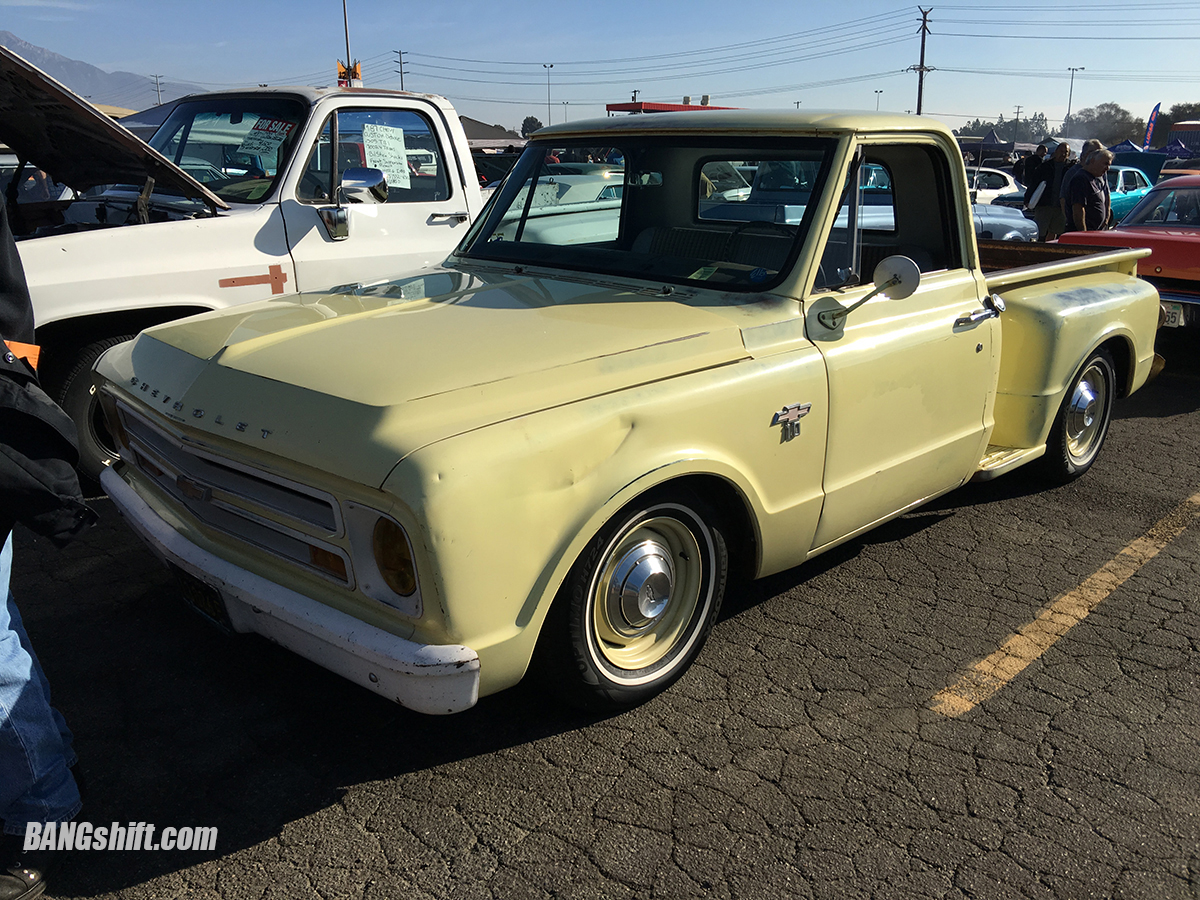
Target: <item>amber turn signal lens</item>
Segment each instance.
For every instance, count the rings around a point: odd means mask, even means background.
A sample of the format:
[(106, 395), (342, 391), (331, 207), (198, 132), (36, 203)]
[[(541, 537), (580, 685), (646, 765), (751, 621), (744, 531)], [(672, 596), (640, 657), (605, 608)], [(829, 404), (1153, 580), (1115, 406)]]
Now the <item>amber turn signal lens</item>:
[(323, 548), (309, 545), (310, 563), (315, 567), (326, 571), (343, 581), (348, 580), (345, 562), (340, 555)]
[(381, 517), (376, 523), (373, 533), (373, 552), (379, 570), (390, 589), (400, 596), (412, 595), (416, 589), (415, 567), (406, 535), (399, 525), (389, 519)]

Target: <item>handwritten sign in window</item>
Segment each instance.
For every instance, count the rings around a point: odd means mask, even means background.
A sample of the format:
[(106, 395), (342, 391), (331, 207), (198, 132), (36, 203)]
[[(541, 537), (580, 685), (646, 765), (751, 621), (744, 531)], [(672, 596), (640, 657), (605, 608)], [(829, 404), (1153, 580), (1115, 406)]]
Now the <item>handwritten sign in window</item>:
[(285, 139), (289, 136), (295, 127), (295, 123), (284, 120), (275, 119), (259, 118), (252, 129), (247, 133), (238, 149), (241, 153), (260, 156), (274, 154)]
[(364, 123), (362, 129), (366, 166), (384, 171), (389, 187), (410, 188), (410, 173), (403, 129), (394, 127), (369, 123)]

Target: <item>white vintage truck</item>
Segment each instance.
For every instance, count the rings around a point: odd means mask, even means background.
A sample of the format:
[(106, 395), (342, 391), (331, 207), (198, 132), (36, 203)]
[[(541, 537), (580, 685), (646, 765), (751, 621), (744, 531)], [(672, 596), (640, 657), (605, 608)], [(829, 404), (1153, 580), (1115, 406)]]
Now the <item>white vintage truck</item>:
[[(611, 709), (642, 701), (674, 682), (695, 658), (716, 618), (730, 569), (759, 578), (801, 563), (962, 484), (1033, 464), (1057, 482), (1080, 477), (1099, 457), (1115, 400), (1137, 390), (1153, 373), (1160, 298), (1135, 272), (1141, 249), (1070, 256), (1071, 249), (976, 240), (961, 154), (947, 128), (923, 117), (809, 112), (710, 111), (568, 123), (539, 132), (475, 225), (442, 266), (379, 284), (276, 298), (151, 328), (98, 361), (98, 387), (124, 461), (102, 473), (103, 486), (138, 534), (181, 575), (182, 593), (210, 618), (233, 630), (259, 633), (391, 699), (424, 712), (452, 713), (520, 680), (531, 666), (574, 702)], [(607, 149), (625, 158), (617, 183), (563, 184), (546, 170), (550, 147), (577, 154)], [(740, 187), (723, 175), (748, 172)]]
[[(326, 289), (351, 282), (368, 282), (443, 261), (483, 205), (466, 137), (452, 105), (438, 96), (369, 89), (273, 88), (198, 95), (181, 100), (147, 145), (36, 68), (0, 47), (0, 138), (18, 158), (4, 184), (33, 301), (44, 383), (80, 428), (81, 468), (94, 478), (115, 453), (92, 396), (90, 369), (103, 351), (149, 326), (188, 315), (300, 290)], [(42, 172), (75, 190), (31, 200)], [(385, 173), (386, 191), (380, 190), (379, 171)]]

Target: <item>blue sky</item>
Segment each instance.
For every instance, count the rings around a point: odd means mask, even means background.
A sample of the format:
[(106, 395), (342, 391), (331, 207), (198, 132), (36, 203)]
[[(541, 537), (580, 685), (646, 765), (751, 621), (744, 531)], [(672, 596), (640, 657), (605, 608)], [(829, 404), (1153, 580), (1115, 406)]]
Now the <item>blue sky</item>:
[[(803, 108), (916, 110), (917, 76), (904, 70), (919, 63), (921, 14), (915, 4), (890, 0), (715, 2), (711, 0), (605, 0), (601, 2), (395, 2), (348, 0), (350, 53), (362, 62), (367, 86), (399, 87), (395, 50), (405, 51), (405, 88), (447, 95), (464, 115), (518, 129), (526, 114), (555, 122), (604, 115), (604, 103), (637, 99), (677, 102), (710, 93), (714, 105)], [(960, 3), (931, 7), (923, 110), (956, 128), (969, 119), (1044, 113), (1053, 124), (1068, 112), (1112, 101), (1145, 119), (1155, 103), (1200, 102), (1200, 0), (1075, 0)], [(248, 84), (329, 84), (346, 45), (341, 0), (260, 0), (256, 2), (149, 0), (0, 0), (0, 27), (33, 44), (100, 67), (191, 82), (212, 89)], [(137, 108), (153, 104), (149, 78), (123, 95), (92, 100)], [(1080, 68), (1071, 84), (1069, 67)]]

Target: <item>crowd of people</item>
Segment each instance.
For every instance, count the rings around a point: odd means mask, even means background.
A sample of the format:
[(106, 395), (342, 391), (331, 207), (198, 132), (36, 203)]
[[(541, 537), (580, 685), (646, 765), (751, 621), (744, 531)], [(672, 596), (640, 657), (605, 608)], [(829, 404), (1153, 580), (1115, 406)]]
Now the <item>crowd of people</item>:
[(1112, 226), (1111, 200), (1107, 174), (1114, 157), (1112, 152), (1104, 148), (1100, 141), (1092, 139), (1085, 142), (1077, 160), (1071, 157), (1071, 147), (1065, 141), (1053, 146), (1042, 143), (1034, 153), (1019, 160), (1013, 166), (1013, 175), (1025, 188), (1024, 200), (1038, 227), (1040, 241), (1053, 240), (1068, 231), (1093, 231)]

